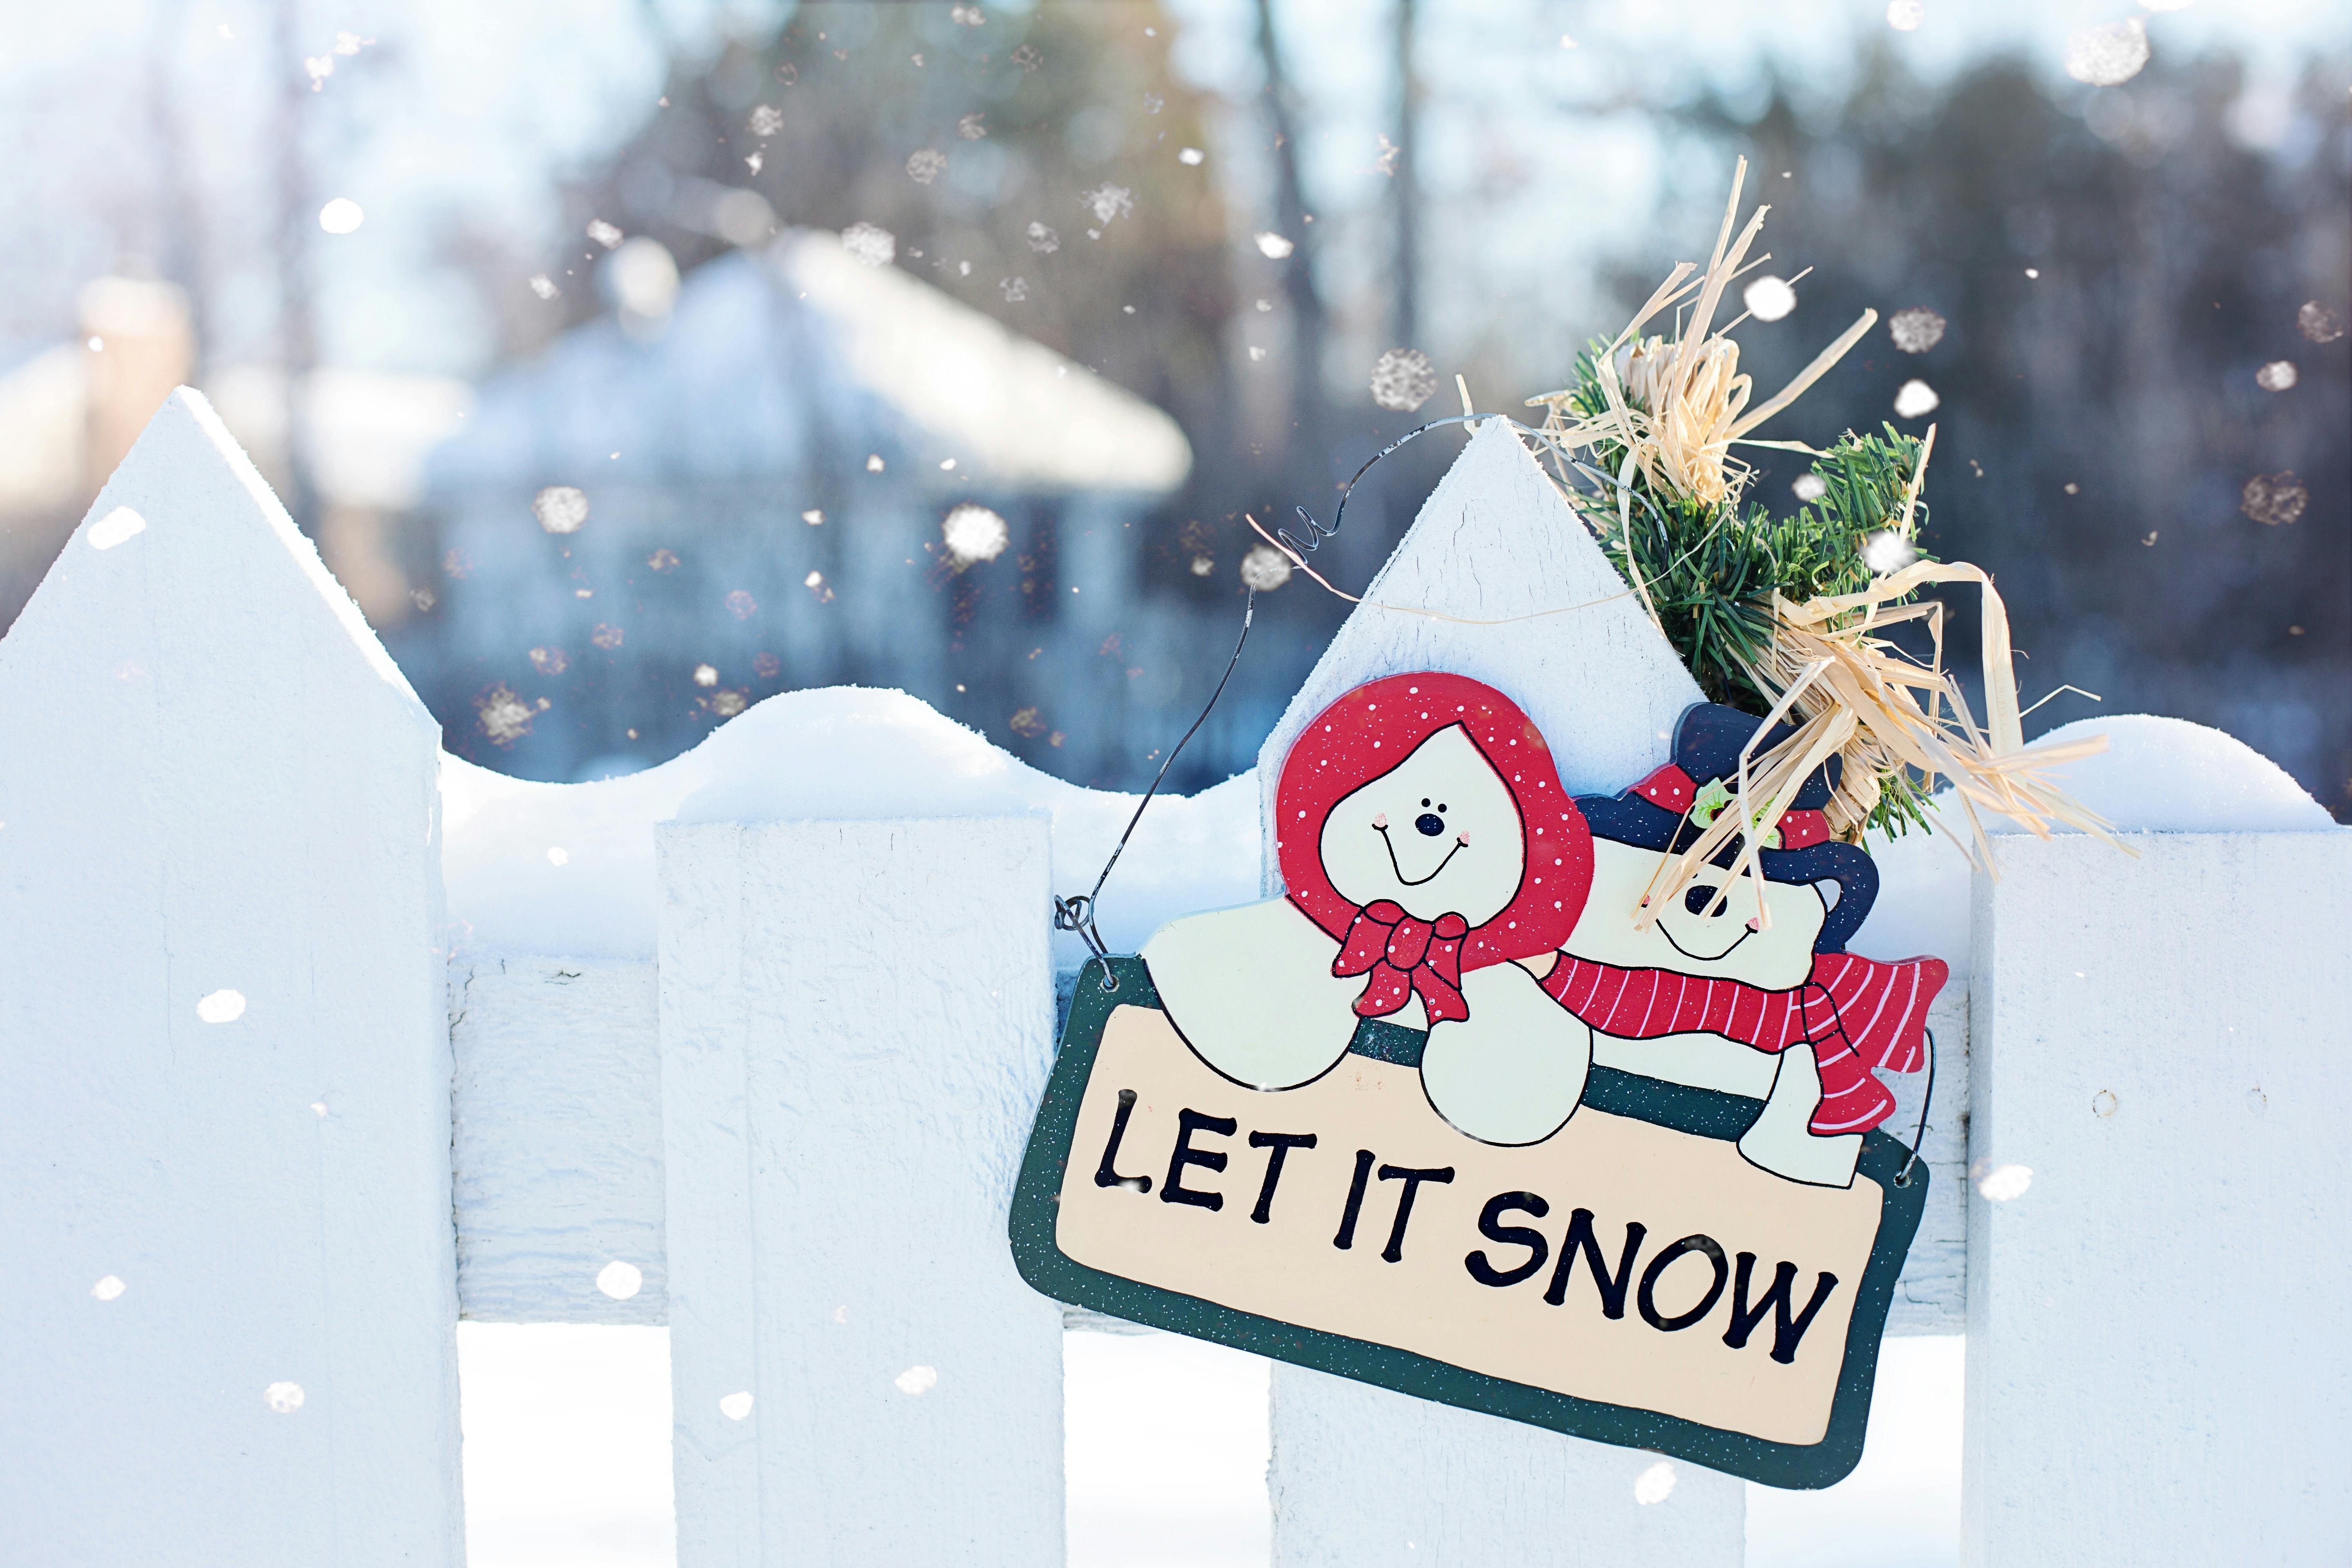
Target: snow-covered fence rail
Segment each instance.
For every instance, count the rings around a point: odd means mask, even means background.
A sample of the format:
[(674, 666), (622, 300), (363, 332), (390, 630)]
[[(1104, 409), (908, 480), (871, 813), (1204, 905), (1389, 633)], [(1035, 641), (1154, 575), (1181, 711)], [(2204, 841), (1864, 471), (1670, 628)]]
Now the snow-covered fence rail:
[[(881, 822), (688, 822), (662, 829), (657, 957), (584, 959), (445, 946), (435, 730), (382, 650), (199, 399), (183, 392), (156, 418), (0, 650), (0, 1194), (15, 1273), (0, 1302), (0, 1507), (12, 1562), (459, 1563), (455, 1320), (670, 1324), (681, 1565), (898, 1561), (1051, 1564), (1061, 1553), (1060, 1312), (1015, 1279), (1003, 1235), (1007, 1189), (1053, 1048), (1053, 970), (1043, 918), (1055, 828), (1041, 814), (886, 812)], [(2003, 881), (1976, 887), (1972, 985), (1932, 1014), (1940, 1056), (1926, 1148), (1934, 1200), (1898, 1291), (1893, 1331), (1969, 1332), (1968, 1536), (1971, 1562), (2322, 1561), (2352, 1540), (2352, 1502), (2336, 1472), (2352, 1444), (2352, 1357), (2331, 1325), (2352, 1284), (2336, 1110), (2352, 1093), (2352, 836), (2296, 818), (2308, 831), (2140, 836), (2137, 861), (2080, 840), (2006, 842)], [(1633, 1482), (1652, 1459), (1284, 1366), (1275, 1373), (1273, 1497), (1283, 1564), (1612, 1560), (1728, 1568), (1743, 1557), (1741, 1487), (1687, 1467), (1664, 1503), (1637, 1501)], [(1654, 761), (1688, 680), (1631, 610), (1479, 630), (1359, 613), (1308, 682), (1304, 706), (1380, 669), (1443, 663), (1516, 689), (1554, 736), (1570, 788), (1612, 788)], [(1379, 594), (1488, 621), (1604, 595), (1612, 582), (1572, 527), (1547, 527), (1542, 479), (1499, 426), (1479, 435), (1391, 563)], [(1521, 567), (1466, 581), (1441, 566), (1466, 552)]]

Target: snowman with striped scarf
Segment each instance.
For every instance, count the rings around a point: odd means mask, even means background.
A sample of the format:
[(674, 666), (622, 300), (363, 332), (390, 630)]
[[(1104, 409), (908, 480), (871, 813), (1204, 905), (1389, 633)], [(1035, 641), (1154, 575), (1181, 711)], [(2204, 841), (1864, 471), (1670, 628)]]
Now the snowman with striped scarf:
[[(1597, 1064), (1765, 1102), (1738, 1146), (1750, 1163), (1796, 1183), (1850, 1187), (1864, 1136), (1895, 1108), (1876, 1070), (1915, 1071), (1926, 1063), (1923, 1036), (1927, 1010), (1948, 972), (1932, 956), (1885, 963), (1846, 952), (1877, 894), (1877, 869), (1863, 848), (1832, 839), (1824, 815), (1842, 765), (1835, 756), (1809, 776), (1748, 868), (1731, 875), (1741, 845), (1736, 837), (1680, 897), (1645, 926), (1636, 920), (1669, 855), (1686, 848), (1731, 804), (1741, 756), (1762, 721), (1724, 706), (1696, 704), (1680, 719), (1672, 761), (1617, 796), (1579, 796), (1575, 804), (1591, 834), (1594, 867), (1591, 895), (1560, 951), (1524, 963), (1549, 995), (1593, 1031)], [(1759, 756), (1790, 733), (1779, 727), (1754, 741)]]

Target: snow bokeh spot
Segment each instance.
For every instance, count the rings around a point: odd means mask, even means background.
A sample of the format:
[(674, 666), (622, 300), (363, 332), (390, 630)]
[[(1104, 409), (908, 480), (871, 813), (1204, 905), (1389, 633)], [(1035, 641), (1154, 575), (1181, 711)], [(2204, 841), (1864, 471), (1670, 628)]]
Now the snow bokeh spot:
[(1797, 477), (1791, 483), (1791, 491), (1801, 502), (1810, 503), (1818, 500), (1826, 494), (1827, 487), (1826, 482), (1820, 475), (1809, 472)]
[(318, 220), (321, 229), (330, 234), (343, 235), (354, 232), (364, 223), (364, 213), (359, 204), (346, 197), (337, 197), (327, 202), (320, 210)]
[(2148, 62), (2150, 52), (2144, 24), (2136, 16), (2116, 23), (2081, 30), (2069, 37), (2063, 61), (2068, 76), (2093, 86), (2116, 86), (2136, 77)]
[(938, 1385), (939, 1374), (933, 1367), (916, 1365), (908, 1368), (892, 1380), (901, 1393), (909, 1395), (921, 1395)]
[(2246, 482), (2242, 491), (2241, 512), (2250, 519), (2272, 527), (2297, 522), (2308, 506), (2309, 495), (2292, 469), (2273, 475), (2256, 476)]
[(280, 1414), (289, 1415), (298, 1411), (303, 1406), (306, 1397), (304, 1390), (299, 1384), (288, 1380), (270, 1383), (266, 1388), (263, 1395), (265, 1402), (271, 1410)]
[(1891, 0), (1886, 11), (1886, 19), (1890, 27), (1895, 30), (1907, 32), (1918, 29), (1925, 20), (1926, 7), (1922, 0)]
[(1675, 1489), (1678, 1478), (1672, 1462), (1661, 1458), (1643, 1470), (1633, 1482), (1633, 1495), (1638, 1506), (1651, 1506), (1666, 1500)]
[(1990, 1202), (2005, 1203), (2023, 1195), (2030, 1188), (2033, 1173), (2029, 1167), (2020, 1164), (2001, 1164), (1991, 1168), (1978, 1179), (1977, 1187), (1981, 1196)]
[(2255, 375), (2256, 384), (2263, 390), (2275, 393), (2293, 389), (2299, 383), (2299, 372), (2292, 361), (2280, 360), (2268, 363), (2259, 368)]
[(2315, 343), (2333, 342), (2345, 334), (2345, 325), (2339, 314), (2313, 300), (2299, 307), (2296, 319), (2298, 330), (2305, 338)]
[(233, 989), (220, 989), (204, 996), (196, 1003), (196, 1012), (201, 1021), (210, 1024), (224, 1024), (236, 1021), (243, 1016), (247, 1007), (247, 1000), (241, 993)]
[(93, 548), (101, 551), (110, 550), (143, 531), (147, 525), (142, 516), (130, 507), (118, 507), (90, 527), (86, 538)]
[(1131, 214), (1133, 207), (1132, 192), (1128, 188), (1107, 183), (1082, 195), (1080, 198), (1081, 205), (1092, 213), (1097, 224), (1107, 226), (1116, 218)]
[(1271, 231), (1261, 231), (1255, 236), (1255, 246), (1261, 254), (1269, 259), (1284, 259), (1291, 256), (1296, 248), (1295, 242), (1281, 235)]
[(1776, 276), (1765, 275), (1751, 281), (1743, 292), (1743, 302), (1748, 313), (1756, 320), (1765, 322), (1777, 321), (1788, 316), (1795, 308), (1797, 297), (1791, 285)]
[[(1370, 386), (1375, 404), (1382, 408), (1399, 412), (1413, 412), (1422, 406), (1436, 391), (1439, 378), (1433, 362), (1423, 352), (1409, 348), (1395, 348), (1381, 354), (1373, 366)], [(1261, 310), (1267, 303), (1260, 300)]]
[(1866, 537), (1862, 552), (1864, 563), (1874, 575), (1885, 576), (1902, 570), (1917, 560), (1918, 552), (1909, 539), (1898, 530), (1888, 529), (1875, 531)]
[(1199, 166), (1204, 162), (1205, 154), (1202, 149), (1192, 147), (1185, 147), (1181, 149), (1178, 155), (1180, 163), (1186, 166)]
[(544, 531), (552, 534), (568, 534), (577, 531), (584, 523), (589, 514), (589, 502), (583, 491), (572, 486), (549, 486), (539, 491), (531, 503), (532, 513)]
[(1009, 546), (1009, 526), (1001, 515), (978, 504), (967, 503), (955, 507), (946, 515), (941, 526), (943, 544), (950, 561), (958, 570), (973, 563), (995, 560)]
[(91, 1296), (100, 1302), (110, 1302), (120, 1298), (128, 1287), (119, 1277), (110, 1274), (96, 1282), (90, 1291)]
[(1898, 390), (1894, 402), (1894, 411), (1899, 418), (1913, 419), (1923, 417), (1940, 405), (1940, 397), (1924, 380), (1913, 379), (1905, 383)]
[(618, 246), (624, 237), (624, 233), (619, 227), (602, 218), (593, 218), (586, 225), (584, 231), (587, 237), (604, 248), (611, 249)]
[(536, 296), (542, 300), (552, 300), (560, 296), (562, 290), (546, 273), (532, 275), (529, 281), (529, 286)]
[(1285, 585), (1291, 579), (1293, 565), (1289, 559), (1277, 550), (1266, 545), (1260, 545), (1249, 552), (1240, 564), (1239, 572), (1244, 584), (1253, 591), (1270, 592)]
[(1923, 353), (1933, 348), (1941, 341), (1948, 325), (1946, 318), (1926, 307), (1914, 307), (1896, 311), (1889, 320), (1889, 331), (1896, 348), (1906, 353)]
[(896, 237), (891, 232), (869, 222), (861, 221), (840, 232), (842, 244), (851, 256), (866, 266), (877, 268), (892, 262), (896, 252)]
[(614, 1300), (628, 1300), (638, 1293), (643, 1285), (643, 1273), (637, 1267), (622, 1260), (614, 1260), (607, 1263), (595, 1277), (596, 1289)]
[(561, 847), (550, 847), (546, 852), (546, 858), (551, 864), (557, 867), (563, 867), (569, 863), (570, 857), (568, 851)]
[(916, 183), (928, 185), (933, 183), (948, 165), (948, 155), (937, 148), (925, 148), (917, 151), (907, 160), (906, 172)]
[(753, 109), (748, 120), (748, 128), (754, 136), (764, 138), (774, 137), (782, 132), (784, 121), (782, 110), (774, 106), (761, 104)]
[(719, 678), (718, 669), (710, 664), (703, 663), (697, 666), (692, 673), (693, 683), (699, 687), (711, 688), (717, 685)]

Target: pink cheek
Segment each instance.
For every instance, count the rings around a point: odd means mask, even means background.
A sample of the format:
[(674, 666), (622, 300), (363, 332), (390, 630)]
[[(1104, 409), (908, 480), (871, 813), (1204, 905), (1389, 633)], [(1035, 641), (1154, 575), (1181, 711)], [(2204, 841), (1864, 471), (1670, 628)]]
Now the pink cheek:
[(1371, 826), (1377, 829), (1385, 829), (1388, 825), (1388, 820), (1384, 813), (1375, 816), (1371, 822)]

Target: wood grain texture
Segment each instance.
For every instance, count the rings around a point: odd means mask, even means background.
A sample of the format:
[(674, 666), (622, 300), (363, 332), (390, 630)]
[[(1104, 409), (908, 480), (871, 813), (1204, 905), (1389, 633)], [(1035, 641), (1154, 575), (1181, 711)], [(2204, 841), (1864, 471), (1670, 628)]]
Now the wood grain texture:
[[(453, 1152), (457, 1228), (457, 1279), (463, 1317), (488, 1321), (660, 1324), (667, 1318), (660, 1077), (656, 967), (652, 962), (476, 953), (453, 958), (450, 975), (450, 1030), (457, 1070)], [(638, 1268), (643, 1281), (635, 1295), (617, 1300), (597, 1286), (599, 1271), (616, 1260)]]
[[(1061, 1310), (1019, 1280), (1005, 1237), (1011, 1191), (1053, 1054), (1046, 821), (1039, 817), (675, 826), (657, 832), (661, 888), (659, 1003), (679, 1559), (695, 1564), (1057, 1563), (1063, 1560)], [(719, 1401), (738, 1392), (755, 1395), (748, 1415), (730, 1419)]]
[(2352, 1355), (2340, 1323), (2352, 1289), (2352, 1205), (2335, 1169), (2352, 1075), (2352, 832), (2127, 836), (2137, 860), (2083, 837), (1999, 840), (2000, 881), (1975, 881), (1971, 1143), (1979, 1165), (2028, 1167), (2031, 1185), (2000, 1203), (1970, 1194), (1962, 1551), (1969, 1564), (2312, 1563), (2342, 1562), (2352, 1524), (2344, 1457), (2352, 1450)]
[[(1275, 784), (1294, 738), (1330, 701), (1369, 679), (1420, 668), (1447, 669), (1488, 682), (1519, 703), (1552, 745), (1562, 782), (1571, 793), (1622, 790), (1670, 754), (1673, 723), (1700, 691), (1507, 424), (1484, 425), (1437, 487), (1364, 598), (1487, 621), (1578, 605), (1566, 613), (1498, 626), (1466, 626), (1362, 605), (1351, 613), (1259, 752), (1266, 892), (1279, 893), (1272, 812)], [(1670, 1500), (1644, 1509), (1633, 1501), (1633, 1480), (1655, 1457), (1564, 1436), (1277, 1363), (1272, 1402), (1276, 1561), (1280, 1567), (1516, 1563), (1570, 1552), (1592, 1561), (1671, 1562), (1690, 1568), (1736, 1568), (1744, 1555), (1744, 1483), (1687, 1464)]]
[[(439, 729), (202, 397), (181, 388), (158, 411), (0, 647), (0, 1178), (11, 1258), (0, 1318), (0, 1558), (23, 1563), (454, 1564), (461, 1559), (450, 1180), (450, 1061), (444, 999), (436, 762)], [(121, 1282), (117, 1299), (92, 1298), (102, 1277)]]

